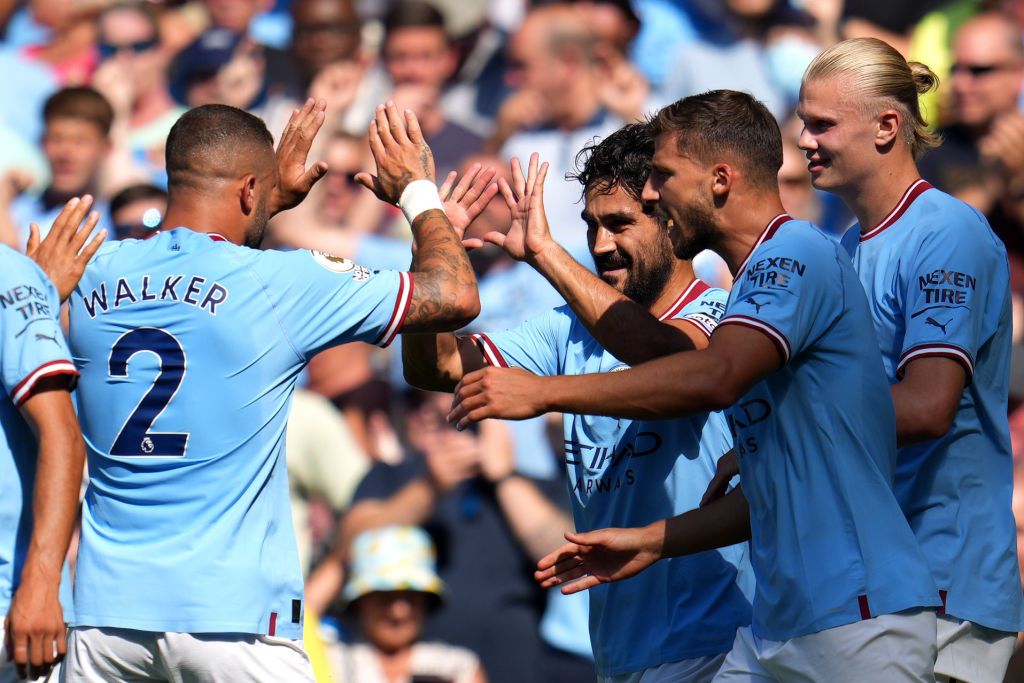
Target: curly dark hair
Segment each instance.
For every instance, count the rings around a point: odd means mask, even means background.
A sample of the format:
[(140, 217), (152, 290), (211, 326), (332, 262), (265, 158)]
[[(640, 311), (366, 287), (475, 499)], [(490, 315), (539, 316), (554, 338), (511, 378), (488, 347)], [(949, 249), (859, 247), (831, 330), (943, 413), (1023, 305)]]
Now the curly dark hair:
[(634, 123), (626, 125), (599, 142), (595, 140), (584, 147), (576, 156), (576, 172), (567, 174), (566, 179), (579, 181), (583, 185), (582, 193), (584, 200), (588, 191), (594, 190), (601, 194), (607, 194), (619, 187), (635, 200), (640, 201), (643, 189), (651, 169), (651, 161), (654, 151), (654, 140), (649, 123)]

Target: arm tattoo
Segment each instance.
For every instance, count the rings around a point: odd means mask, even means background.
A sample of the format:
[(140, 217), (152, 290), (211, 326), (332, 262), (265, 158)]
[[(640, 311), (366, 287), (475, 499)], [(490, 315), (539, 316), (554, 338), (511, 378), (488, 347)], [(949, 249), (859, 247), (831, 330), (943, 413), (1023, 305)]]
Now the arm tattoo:
[(404, 332), (444, 331), (453, 329), (452, 322), (467, 322), (462, 302), (465, 292), (476, 288), (476, 281), (467, 254), (446, 215), (440, 210), (429, 210), (417, 217), (413, 224), (417, 248), (412, 268), (415, 274), (412, 299), (402, 328)]

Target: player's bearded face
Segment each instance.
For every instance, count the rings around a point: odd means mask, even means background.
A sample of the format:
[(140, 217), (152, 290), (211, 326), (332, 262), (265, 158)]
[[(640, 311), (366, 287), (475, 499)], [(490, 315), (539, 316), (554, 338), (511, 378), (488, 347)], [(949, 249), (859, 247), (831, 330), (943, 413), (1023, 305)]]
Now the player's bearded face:
[[(629, 248), (618, 248), (613, 252), (601, 254), (594, 254), (595, 265), (603, 280), (617, 289), (632, 300), (646, 306), (654, 302), (661, 293), (671, 273), (673, 265), (673, 245), (665, 225), (661, 220), (657, 220), (657, 226), (650, 225), (651, 234), (650, 238), (633, 242)], [(624, 277), (614, 277), (605, 272), (618, 269), (625, 269)]]
[(691, 200), (681, 202), (674, 206), (672, 211), (665, 211), (659, 208), (671, 221), (670, 233), (672, 246), (675, 256), (682, 260), (691, 260), (702, 251), (709, 249), (714, 250), (720, 241), (720, 233), (711, 207), (699, 196)]

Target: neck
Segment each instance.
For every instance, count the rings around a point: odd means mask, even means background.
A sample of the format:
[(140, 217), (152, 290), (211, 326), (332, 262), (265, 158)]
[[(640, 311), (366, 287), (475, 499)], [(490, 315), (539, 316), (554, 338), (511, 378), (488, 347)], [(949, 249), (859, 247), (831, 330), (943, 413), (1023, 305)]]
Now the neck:
[(771, 220), (785, 211), (777, 191), (751, 193), (737, 203), (735, 198), (730, 198), (726, 208), (722, 209), (724, 229), (721, 241), (715, 250), (725, 261), (731, 273), (735, 276), (741, 266), (752, 250)]
[(872, 173), (868, 174), (854, 187), (848, 191), (836, 192), (856, 217), (862, 232), (869, 231), (881, 222), (890, 213), (909, 186), (921, 176), (912, 157), (898, 163), (891, 164), (887, 167), (878, 168)]
[(648, 308), (649, 312), (656, 317), (661, 316), (676, 300), (679, 296), (696, 278), (690, 261), (675, 259), (672, 271), (661, 292)]
[(245, 241), (245, 228), (238, 221), (236, 208), (227, 206), (223, 201), (218, 205), (216, 199), (206, 194), (178, 190), (170, 193), (162, 229), (171, 229), (182, 227), (204, 234), (218, 234), (236, 245), (242, 245)]

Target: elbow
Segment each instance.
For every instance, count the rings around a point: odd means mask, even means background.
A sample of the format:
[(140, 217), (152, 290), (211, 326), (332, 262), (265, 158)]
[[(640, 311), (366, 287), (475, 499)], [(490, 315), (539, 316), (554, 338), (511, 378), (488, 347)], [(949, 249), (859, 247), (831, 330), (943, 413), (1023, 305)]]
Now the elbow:
[(452, 325), (452, 329), (457, 329), (465, 326), (472, 322), (480, 313), (481, 307), (477, 289), (475, 286), (470, 288), (466, 287), (461, 287), (454, 295), (454, 300), (450, 310), (450, 316), (449, 321)]
[(413, 363), (405, 362), (403, 366), (403, 376), (406, 383), (420, 390), (436, 392), (452, 392), (457, 382), (448, 373), (432, 373), (426, 368)]
[(943, 406), (936, 405), (927, 407), (917, 412), (908, 429), (904, 429), (900, 441), (906, 443), (913, 443), (936, 440), (946, 435), (952, 427), (955, 417), (955, 410), (949, 411)]

